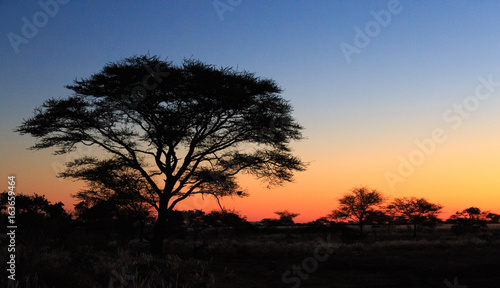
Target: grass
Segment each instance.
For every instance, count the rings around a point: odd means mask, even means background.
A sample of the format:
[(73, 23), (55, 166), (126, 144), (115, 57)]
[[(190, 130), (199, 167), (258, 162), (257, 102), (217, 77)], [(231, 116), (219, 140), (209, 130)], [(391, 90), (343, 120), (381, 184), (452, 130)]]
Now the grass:
[[(147, 243), (135, 243), (123, 248), (114, 246), (97, 248), (91, 245), (68, 245), (63, 247), (37, 246), (30, 245), (29, 241), (18, 245), (17, 287), (29, 288), (50, 287), (131, 287), (294, 287), (294, 283), (283, 281), (284, 273), (291, 271), (288, 278), (295, 277), (300, 281), (300, 287), (447, 287), (443, 281), (447, 279), (452, 283), (456, 276), (460, 284), (469, 287), (500, 287), (500, 243), (498, 232), (492, 231), (476, 235), (454, 236), (449, 229), (439, 229), (420, 232), (419, 240), (413, 240), (407, 230), (379, 231), (359, 240), (345, 239), (341, 231), (309, 232), (295, 229), (291, 231), (254, 232), (238, 236), (231, 233), (222, 233), (217, 237), (206, 235), (196, 240), (189, 235), (178, 238), (173, 237), (166, 241), (167, 256), (157, 257), (149, 255)], [(314, 259), (316, 250), (324, 253), (329, 248), (333, 253), (313, 267), (308, 260)], [(292, 268), (299, 267), (304, 274), (302, 279)], [(6, 259), (6, 249), (2, 247), (2, 259)], [(320, 240), (327, 243), (317, 250)], [(6, 275), (2, 266), (1, 276), (5, 279)]]

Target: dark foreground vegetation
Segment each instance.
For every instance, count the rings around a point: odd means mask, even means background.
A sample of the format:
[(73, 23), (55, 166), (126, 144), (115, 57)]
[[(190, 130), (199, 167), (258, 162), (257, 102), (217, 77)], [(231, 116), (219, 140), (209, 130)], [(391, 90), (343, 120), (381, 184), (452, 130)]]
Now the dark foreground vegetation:
[[(293, 224), (289, 219), (294, 213), (277, 213), (280, 218), (263, 224), (250, 223), (233, 211), (205, 213), (193, 210), (186, 218), (181, 218), (177, 226), (171, 223), (171, 233), (165, 241), (165, 256), (152, 256), (149, 250), (149, 243), (141, 237), (141, 225), (136, 221), (127, 219), (126, 215), (84, 214), (77, 218), (68, 216), (60, 203), (52, 204), (40, 196), (18, 196), (18, 224), (16, 250), (16, 286), (11, 287), (271, 287), (497, 287), (500, 282), (500, 224), (474, 225), (455, 215), (447, 222), (430, 227), (421, 226), (415, 239), (413, 225), (367, 224), (361, 236), (357, 224), (337, 223), (323, 219), (306, 224)], [(1, 258), (7, 260), (7, 238), (2, 233)], [(0, 274), (4, 284), (7, 274), (3, 260)], [(146, 235), (152, 227), (146, 223), (142, 229)], [(5, 210), (2, 216), (2, 227), (7, 227)]]

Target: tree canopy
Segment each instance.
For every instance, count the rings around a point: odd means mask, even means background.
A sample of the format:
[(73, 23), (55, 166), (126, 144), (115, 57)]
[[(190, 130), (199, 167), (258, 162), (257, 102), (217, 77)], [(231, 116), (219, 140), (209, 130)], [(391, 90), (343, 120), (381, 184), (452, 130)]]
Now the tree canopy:
[(495, 217), (486, 211), (481, 211), (481, 209), (477, 207), (470, 207), (458, 212), (458, 210), (455, 214), (451, 215), (447, 221), (456, 224), (452, 226), (452, 230), (457, 234), (476, 232), (487, 229), (487, 224), (489, 217), (487, 215)]
[(377, 212), (377, 207), (381, 205), (384, 200), (383, 195), (379, 191), (365, 187), (356, 187), (351, 189), (350, 193), (346, 194), (339, 199), (339, 208), (333, 211), (328, 217), (331, 219), (351, 219), (358, 222), (361, 235), (363, 232), (363, 227), (367, 219), (372, 214)]
[(417, 229), (417, 225), (433, 225), (437, 223), (437, 216), (440, 212), (443, 207), (441, 205), (430, 203), (426, 199), (413, 197), (408, 198), (396, 198), (391, 204), (387, 206), (387, 209), (392, 210), (395, 216), (405, 222), (414, 226), (413, 233), (413, 237), (416, 237)]
[(37, 108), (33, 117), (26, 120), (15, 130), (20, 133), (33, 135), (38, 141), (31, 149), (56, 148), (55, 154), (64, 154), (75, 150), (80, 145), (101, 147), (102, 154), (81, 157), (67, 164), (68, 169), (59, 176), (85, 180), (93, 185), (93, 189), (106, 189), (112, 193), (129, 195), (128, 186), (134, 186), (133, 194), (158, 211), (152, 253), (161, 253), (167, 214), (181, 201), (192, 195), (205, 194), (221, 197), (231, 195), (242, 196), (246, 194), (238, 185), (235, 177), (239, 172), (253, 175), (267, 182), (270, 186), (292, 181), (294, 172), (305, 170), (305, 164), (291, 152), (290, 142), (302, 139), (302, 128), (292, 116), (292, 105), (280, 96), (282, 90), (273, 80), (257, 77), (253, 73), (236, 71), (231, 68), (220, 68), (190, 59), (177, 66), (156, 56), (142, 55), (107, 64), (97, 73), (66, 86), (74, 93), (67, 97), (50, 99)]
[(300, 215), (299, 213), (294, 213), (287, 211), (289, 210), (285, 210), (283, 211), (279, 211), (273, 212), (279, 216), (279, 222), (283, 225), (293, 225), (294, 223), (294, 218)]

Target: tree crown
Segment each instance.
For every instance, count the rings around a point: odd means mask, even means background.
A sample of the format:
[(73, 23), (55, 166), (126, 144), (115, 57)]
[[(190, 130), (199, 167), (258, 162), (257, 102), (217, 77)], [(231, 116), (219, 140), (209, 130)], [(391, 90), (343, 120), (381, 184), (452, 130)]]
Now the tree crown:
[(351, 189), (350, 193), (346, 194), (339, 199), (339, 208), (331, 213), (329, 217), (333, 219), (339, 219), (352, 218), (360, 222), (364, 221), (368, 215), (375, 212), (377, 207), (383, 203), (384, 199), (383, 195), (379, 191), (362, 186), (360, 187), (356, 187)]

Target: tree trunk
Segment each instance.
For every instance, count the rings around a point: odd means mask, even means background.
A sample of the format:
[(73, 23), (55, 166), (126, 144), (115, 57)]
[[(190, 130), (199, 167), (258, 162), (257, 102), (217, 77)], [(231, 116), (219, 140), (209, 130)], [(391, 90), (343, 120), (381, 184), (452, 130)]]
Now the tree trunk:
[(166, 218), (167, 213), (163, 211), (160, 208), (157, 219), (155, 223), (154, 231), (153, 236), (150, 243), (150, 250), (151, 254), (156, 255), (163, 255), (163, 243), (165, 238)]
[(359, 223), (360, 233), (361, 238), (363, 235), (363, 224), (361, 220)]
[(415, 222), (414, 225), (413, 238), (416, 238), (417, 229), (417, 225)]

